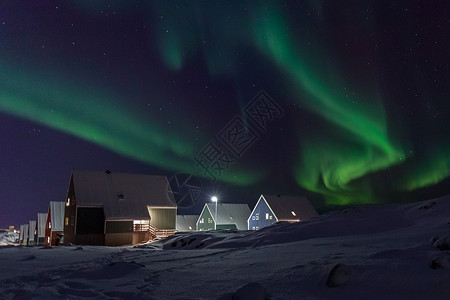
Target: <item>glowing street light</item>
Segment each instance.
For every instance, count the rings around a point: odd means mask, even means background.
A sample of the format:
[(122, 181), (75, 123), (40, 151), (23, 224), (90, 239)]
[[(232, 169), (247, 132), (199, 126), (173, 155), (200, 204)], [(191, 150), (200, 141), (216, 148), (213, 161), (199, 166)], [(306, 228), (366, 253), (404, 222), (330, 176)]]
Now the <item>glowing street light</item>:
[(217, 226), (217, 208), (218, 198), (216, 196), (212, 196), (211, 199), (212, 202), (215, 202), (215, 230)]

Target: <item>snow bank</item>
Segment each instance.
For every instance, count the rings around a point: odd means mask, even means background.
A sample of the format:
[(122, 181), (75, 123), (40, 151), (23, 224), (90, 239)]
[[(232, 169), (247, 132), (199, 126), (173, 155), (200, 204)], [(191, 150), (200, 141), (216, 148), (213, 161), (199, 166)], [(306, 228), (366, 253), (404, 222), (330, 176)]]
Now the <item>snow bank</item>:
[(218, 231), (179, 233), (164, 240), (135, 247), (55, 247), (48, 249), (36, 247), (0, 247), (0, 294), (3, 299), (174, 299), (218, 299), (222, 300), (251, 299), (287, 300), (292, 299), (450, 299), (450, 250), (448, 250), (450, 229), (450, 197), (405, 205), (368, 206), (337, 212), (331, 212), (307, 222), (294, 224), (282, 223), (256, 231)]

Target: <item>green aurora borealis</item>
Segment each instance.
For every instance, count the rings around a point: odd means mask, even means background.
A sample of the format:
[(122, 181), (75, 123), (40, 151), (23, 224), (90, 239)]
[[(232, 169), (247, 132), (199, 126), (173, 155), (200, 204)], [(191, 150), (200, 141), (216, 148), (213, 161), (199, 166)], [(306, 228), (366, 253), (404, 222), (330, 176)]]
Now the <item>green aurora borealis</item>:
[[(307, 1), (302, 5), (316, 13), (307, 24), (302, 23), (302, 15), (296, 16), (278, 2), (260, 1), (258, 5), (250, 6), (243, 10), (241, 4), (234, 2), (228, 6), (216, 3), (180, 3), (174, 11), (170, 4), (156, 3), (146, 6), (143, 15), (148, 24), (147, 42), (158, 55), (154, 59), (151, 53), (143, 57), (156, 60), (155, 65), (162, 64), (168, 77), (176, 77), (196, 62), (202, 76), (209, 76), (212, 82), (223, 80), (242, 83), (249, 75), (239, 73), (244, 69), (258, 68), (239, 57), (251, 53), (251, 60), (278, 72), (280, 78), (265, 78), (262, 82), (272, 82), (274, 86), (260, 87), (276, 97), (283, 107), (301, 106), (306, 116), (321, 125), (321, 129), (313, 130), (291, 113), (285, 121), (292, 135), (280, 137), (284, 143), (290, 143), (295, 155), (287, 164), (291, 167), (285, 171), (299, 187), (313, 193), (323, 196), (327, 204), (371, 203), (381, 201), (377, 188), (381, 185), (375, 178), (389, 176), (389, 191), (393, 193), (405, 193), (436, 184), (447, 178), (450, 170), (450, 141), (437, 141), (450, 129), (442, 128), (449, 111), (432, 128), (438, 138), (413, 137), (416, 133), (406, 125), (414, 122), (400, 110), (394, 110), (394, 97), (382, 91), (383, 83), (363, 81), (369, 77), (355, 78), (356, 71), (350, 75), (335, 58), (332, 50), (321, 46), (328, 37), (313, 34), (313, 30), (324, 30), (323, 20), (330, 12), (323, 1)], [(156, 112), (145, 114), (105, 86), (88, 83), (93, 71), (87, 69), (65, 79), (63, 66), (46, 72), (32, 65), (25, 69), (16, 62), (12, 53), (3, 49), (0, 74), (0, 111), (38, 123), (91, 142), (127, 157), (170, 171), (203, 175), (202, 170), (194, 165), (193, 158), (205, 143), (216, 134), (215, 128), (198, 133), (188, 129), (195, 118), (177, 111), (173, 114), (180, 124), (179, 130), (169, 129), (159, 121)], [(255, 186), (275, 175), (262, 165), (248, 164), (243, 159), (218, 179), (241, 186)], [(237, 88), (228, 101), (241, 105), (253, 92), (244, 93)], [(154, 92), (150, 101), (169, 102), (167, 93), (159, 91), (153, 85)], [(305, 43), (306, 35), (316, 38), (314, 47), (308, 48)], [(429, 101), (439, 103), (446, 91), (428, 98), (437, 98)], [(433, 120), (425, 116), (421, 121), (432, 124)], [(193, 93), (183, 104), (197, 96)], [(290, 91), (277, 92), (288, 86)], [(369, 2), (368, 6), (376, 6), (375, 2)], [(255, 71), (254, 77), (262, 76)], [(300, 36), (302, 30), (308, 34)]]

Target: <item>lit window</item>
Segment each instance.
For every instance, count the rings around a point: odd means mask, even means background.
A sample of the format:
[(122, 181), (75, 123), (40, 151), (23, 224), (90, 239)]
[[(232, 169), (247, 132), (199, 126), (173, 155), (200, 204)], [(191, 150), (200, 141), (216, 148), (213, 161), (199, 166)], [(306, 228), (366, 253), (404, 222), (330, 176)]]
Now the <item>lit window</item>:
[(259, 214), (260, 213), (256, 214), (256, 220), (259, 220)]
[(292, 215), (295, 216), (296, 216), (296, 213), (293, 211), (291, 211)]
[(259, 227), (257, 225), (256, 230), (259, 230)]
[(272, 215), (270, 215), (269, 219), (272, 220)]
[(70, 198), (67, 198), (66, 206), (70, 206)]
[(49, 224), (48, 228), (51, 229), (52, 227), (51, 226), (51, 222), (49, 222)]
[(253, 225), (252, 230), (255, 230), (255, 226), (254, 227)]
[(252, 220), (255, 220), (255, 216), (252, 216)]
[(230, 216), (230, 220), (233, 220), (233, 218), (234, 217)]
[(69, 222), (69, 218), (67, 216), (65, 219), (65, 226), (68, 226)]
[(193, 227), (189, 226), (189, 230), (192, 230), (192, 228)]
[(47, 243), (50, 244), (50, 237), (47, 237)]
[(269, 219), (269, 215), (270, 214), (266, 213), (266, 220)]

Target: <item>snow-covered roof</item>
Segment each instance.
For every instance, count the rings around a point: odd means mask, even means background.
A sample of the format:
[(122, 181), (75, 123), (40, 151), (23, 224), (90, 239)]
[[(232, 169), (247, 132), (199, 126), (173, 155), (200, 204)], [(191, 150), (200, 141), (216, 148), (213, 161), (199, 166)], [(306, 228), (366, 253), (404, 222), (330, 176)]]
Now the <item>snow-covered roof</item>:
[(38, 213), (37, 224), (37, 233), (38, 237), (44, 237), (45, 235), (45, 229), (47, 218), (47, 213)]
[(103, 206), (106, 219), (148, 219), (149, 215), (147, 207), (177, 207), (170, 189), (166, 176), (161, 176), (141, 174), (133, 174), (110, 172), (82, 171), (73, 171), (72, 176), (72, 180), (75, 191), (75, 196), (78, 206)]
[(22, 225), (24, 224), (20, 225), (20, 230), (19, 239), (22, 240), (23, 240), (24, 232), (24, 225)]
[(23, 227), (23, 233), (22, 237), (24, 241), (25, 240), (29, 238), (29, 224), (24, 224)]
[(199, 217), (199, 215), (177, 215), (176, 218), (176, 230), (179, 231), (191, 231), (196, 229), (196, 223)]
[(307, 199), (306, 197), (294, 196), (267, 195), (266, 195), (261, 195), (260, 200), (261, 202), (261, 198), (265, 199), (269, 206), (272, 210), (278, 220), (286, 220), (284, 221), (293, 220), (305, 221), (317, 216), (318, 216), (318, 213)]
[(215, 211), (216, 203), (206, 203), (206, 205), (210, 211), (213, 218), (216, 222), (217, 225), (234, 224), (236, 225), (237, 229), (242, 230), (247, 230), (248, 228), (247, 221), (249, 216), (251, 212), (247, 204), (222, 203), (217, 203), (217, 222), (215, 216)]
[(49, 209), (51, 218), (51, 230), (54, 231), (63, 231), (64, 229), (65, 204), (65, 202), (57, 201), (50, 201), (49, 205)]
[(36, 220), (30, 220), (29, 223), (29, 237), (34, 237), (34, 233), (36, 228)]

